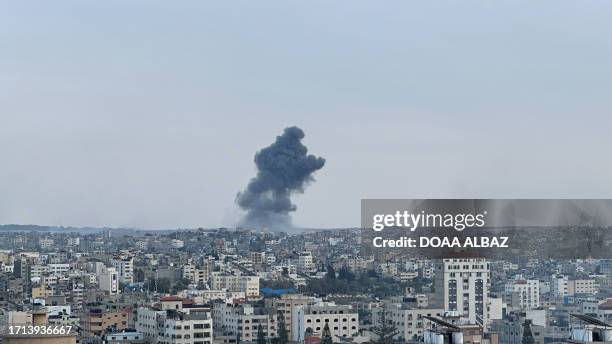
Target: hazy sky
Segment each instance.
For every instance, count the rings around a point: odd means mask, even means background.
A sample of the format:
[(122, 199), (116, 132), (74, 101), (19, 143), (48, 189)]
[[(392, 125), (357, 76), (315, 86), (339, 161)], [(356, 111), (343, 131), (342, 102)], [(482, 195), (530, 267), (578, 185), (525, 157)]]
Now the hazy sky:
[(156, 228), (232, 225), (240, 214), (233, 199), (254, 174), (253, 153), (272, 142), (285, 126), (298, 125), (307, 133), (304, 142), (311, 152), (328, 160), (304, 195), (296, 198), (295, 224), (312, 227), (358, 226), (360, 198), (487, 197), (612, 197), (612, 1), (216, 1), (78, 1), (4, 1), (0, 9), (0, 223), (145, 227)]

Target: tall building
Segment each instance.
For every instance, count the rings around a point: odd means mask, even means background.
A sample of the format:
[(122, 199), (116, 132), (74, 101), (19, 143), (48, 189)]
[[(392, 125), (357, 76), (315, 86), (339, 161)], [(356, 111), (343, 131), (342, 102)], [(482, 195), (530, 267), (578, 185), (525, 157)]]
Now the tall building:
[(551, 277), (551, 292), (554, 296), (559, 297), (567, 296), (569, 292), (568, 287), (568, 280), (567, 276), (560, 275), (556, 275)]
[(194, 264), (185, 264), (182, 268), (182, 277), (187, 279), (191, 281), (191, 283), (198, 284), (205, 284), (208, 280), (210, 273), (210, 269), (208, 264), (204, 264), (203, 266), (197, 266)]
[(300, 273), (308, 273), (312, 272), (316, 270), (316, 268), (312, 254), (308, 251), (306, 251), (299, 254), (298, 258), (297, 271)]
[(96, 274), (99, 289), (106, 292), (111, 295), (117, 294), (119, 293), (118, 278), (118, 274), (115, 268), (109, 267), (110, 268), (105, 268), (100, 272)]
[(283, 316), (288, 334), (288, 338), (292, 338), (292, 319), (299, 306), (304, 306), (315, 303), (315, 297), (306, 296), (301, 294), (284, 294), (277, 298), (270, 298), (266, 299), (266, 306), (275, 311), (278, 316)]
[(487, 310), (488, 296), (490, 281), (490, 269), (488, 260), (478, 258), (471, 258), (467, 259), (446, 259), (436, 262), (435, 267), (435, 294), (433, 300), (434, 306), (443, 308), (445, 312), (465, 317), (472, 324), (477, 323), (486, 324), (488, 317)]
[(133, 283), (133, 274), (134, 270), (133, 265), (133, 257), (118, 257), (110, 260), (111, 266), (115, 268), (117, 272), (119, 280), (122, 283), (129, 284)]
[(540, 296), (539, 285), (540, 285), (539, 280), (534, 280), (516, 279), (506, 283), (505, 290), (506, 301), (510, 304), (516, 304), (523, 309), (532, 309), (540, 306), (539, 300)]

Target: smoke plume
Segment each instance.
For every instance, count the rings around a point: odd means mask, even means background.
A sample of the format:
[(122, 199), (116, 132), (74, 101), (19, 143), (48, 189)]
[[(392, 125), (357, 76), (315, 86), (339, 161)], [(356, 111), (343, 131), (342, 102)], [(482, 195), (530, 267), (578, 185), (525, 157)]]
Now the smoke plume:
[(244, 191), (237, 193), (236, 202), (246, 213), (242, 221), (242, 225), (257, 227), (279, 228), (291, 226), (291, 221), (290, 213), (297, 209), (296, 205), (291, 202), (291, 195), (297, 193), (303, 193), (306, 186), (314, 180), (312, 174), (323, 167), (326, 159), (307, 154), (308, 150), (301, 142), (305, 135), (300, 128), (293, 126), (284, 129), (283, 135), (277, 136), (274, 143), (256, 153), (254, 159), (257, 170), (257, 175), (251, 179)]

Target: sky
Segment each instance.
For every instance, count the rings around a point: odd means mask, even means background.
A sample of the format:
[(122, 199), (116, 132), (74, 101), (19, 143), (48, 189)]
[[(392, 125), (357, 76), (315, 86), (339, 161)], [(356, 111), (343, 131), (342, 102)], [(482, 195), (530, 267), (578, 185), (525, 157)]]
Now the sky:
[(361, 198), (609, 198), (612, 194), (612, 24), (612, 1), (269, 1), (265, 0), (209, 1), (58, 1), (11, 1), (0, 5), (0, 223), (112, 227), (171, 228), (233, 226), (241, 215), (234, 198), (255, 174), (253, 154), (273, 142), (286, 126), (297, 125), (305, 131), (304, 143), (312, 154), (326, 158), (326, 162), (304, 194), (293, 197), (298, 209), (292, 218), (296, 226), (318, 228), (358, 226)]

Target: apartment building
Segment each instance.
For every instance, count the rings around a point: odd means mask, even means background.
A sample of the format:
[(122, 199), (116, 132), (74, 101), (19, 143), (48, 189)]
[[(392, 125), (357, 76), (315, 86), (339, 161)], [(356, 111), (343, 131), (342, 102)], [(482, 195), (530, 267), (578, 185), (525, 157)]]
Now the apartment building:
[(341, 337), (349, 337), (356, 336), (359, 331), (359, 316), (356, 310), (353, 310), (351, 306), (341, 305), (337, 305), (333, 303), (319, 302), (315, 305), (297, 306), (291, 322), (292, 326), (292, 339), (295, 341), (304, 341), (306, 337), (314, 336), (321, 337), (324, 328), (327, 323), (332, 336)]
[(304, 251), (306, 252), (302, 252), (298, 255), (297, 266), (297, 272), (307, 274), (317, 270), (316, 269), (316, 268), (312, 254), (310, 251)]
[(145, 341), (150, 344), (212, 344), (213, 340), (213, 321), (209, 308), (205, 306), (189, 304), (184, 305), (182, 300), (178, 298), (166, 298), (161, 301), (161, 304), (155, 307), (141, 307), (137, 309), (136, 331), (142, 333)]
[(295, 312), (297, 311), (298, 307), (315, 304), (318, 301), (313, 297), (307, 296), (300, 294), (284, 294), (277, 298), (270, 298), (266, 299), (266, 307), (271, 309), (279, 316), (283, 316), (288, 334), (288, 338), (292, 338), (292, 320)]
[(522, 309), (532, 309), (540, 306), (540, 293), (539, 289), (540, 283), (538, 280), (533, 280), (518, 279), (507, 282), (505, 285), (505, 295), (507, 303), (513, 305), (515, 304)]
[(556, 296), (557, 297), (561, 297), (569, 295), (568, 284), (568, 280), (567, 276), (559, 275), (554, 275), (556, 276), (552, 276), (550, 286), (552, 295)]
[(258, 276), (234, 275), (229, 275), (221, 273), (213, 273), (211, 280), (211, 289), (217, 290), (226, 289), (227, 291), (238, 292), (244, 292), (248, 298), (250, 296), (254, 297), (259, 296), (259, 284), (260, 280)]
[(193, 264), (185, 264), (182, 268), (182, 277), (189, 280), (194, 284), (203, 284), (207, 283), (209, 277), (210, 271), (208, 265), (200, 266)]
[(101, 272), (96, 273), (96, 279), (98, 283), (98, 288), (103, 291), (110, 295), (119, 294), (119, 279), (117, 271), (114, 267), (109, 267), (107, 268), (103, 268)]
[(433, 316), (440, 317), (444, 315), (444, 310), (441, 308), (416, 308), (409, 304), (397, 303), (389, 303), (372, 310), (372, 324), (380, 327), (383, 309), (385, 313), (386, 321), (394, 326), (398, 333), (395, 338), (398, 340), (410, 343), (422, 337), (425, 330), (430, 327), (431, 322), (422, 316)]
[(488, 317), (486, 305), (488, 304), (488, 297), (490, 282), (490, 271), (489, 262), (483, 259), (473, 259), (444, 259), (435, 263), (435, 278), (434, 280), (436, 292), (432, 301), (433, 307), (440, 307), (446, 311), (465, 317), (472, 324), (480, 323), (485, 325)]
[(228, 336), (234, 338), (239, 338), (240, 342), (256, 342), (258, 330), (260, 326), (267, 338), (272, 338), (277, 336), (277, 320), (275, 314), (270, 314), (263, 309), (241, 301), (235, 300), (232, 302), (218, 302), (213, 304), (213, 322), (215, 326), (215, 333), (219, 333), (222, 336)]
[(94, 336), (101, 336), (105, 330), (111, 328), (115, 330), (122, 330), (128, 328), (128, 323), (129, 311), (127, 310), (110, 311), (98, 306), (90, 306), (88, 310), (81, 315), (81, 325), (84, 332), (85, 336), (89, 337)]
[(133, 257), (118, 257), (110, 260), (110, 264), (117, 272), (118, 277), (120, 282), (126, 284), (133, 283), (134, 276), (134, 272)]
[(568, 295), (572, 296), (577, 295), (586, 295), (584, 294), (590, 295), (595, 294), (599, 288), (595, 280), (589, 279), (580, 279), (578, 280), (568, 280), (567, 285)]

